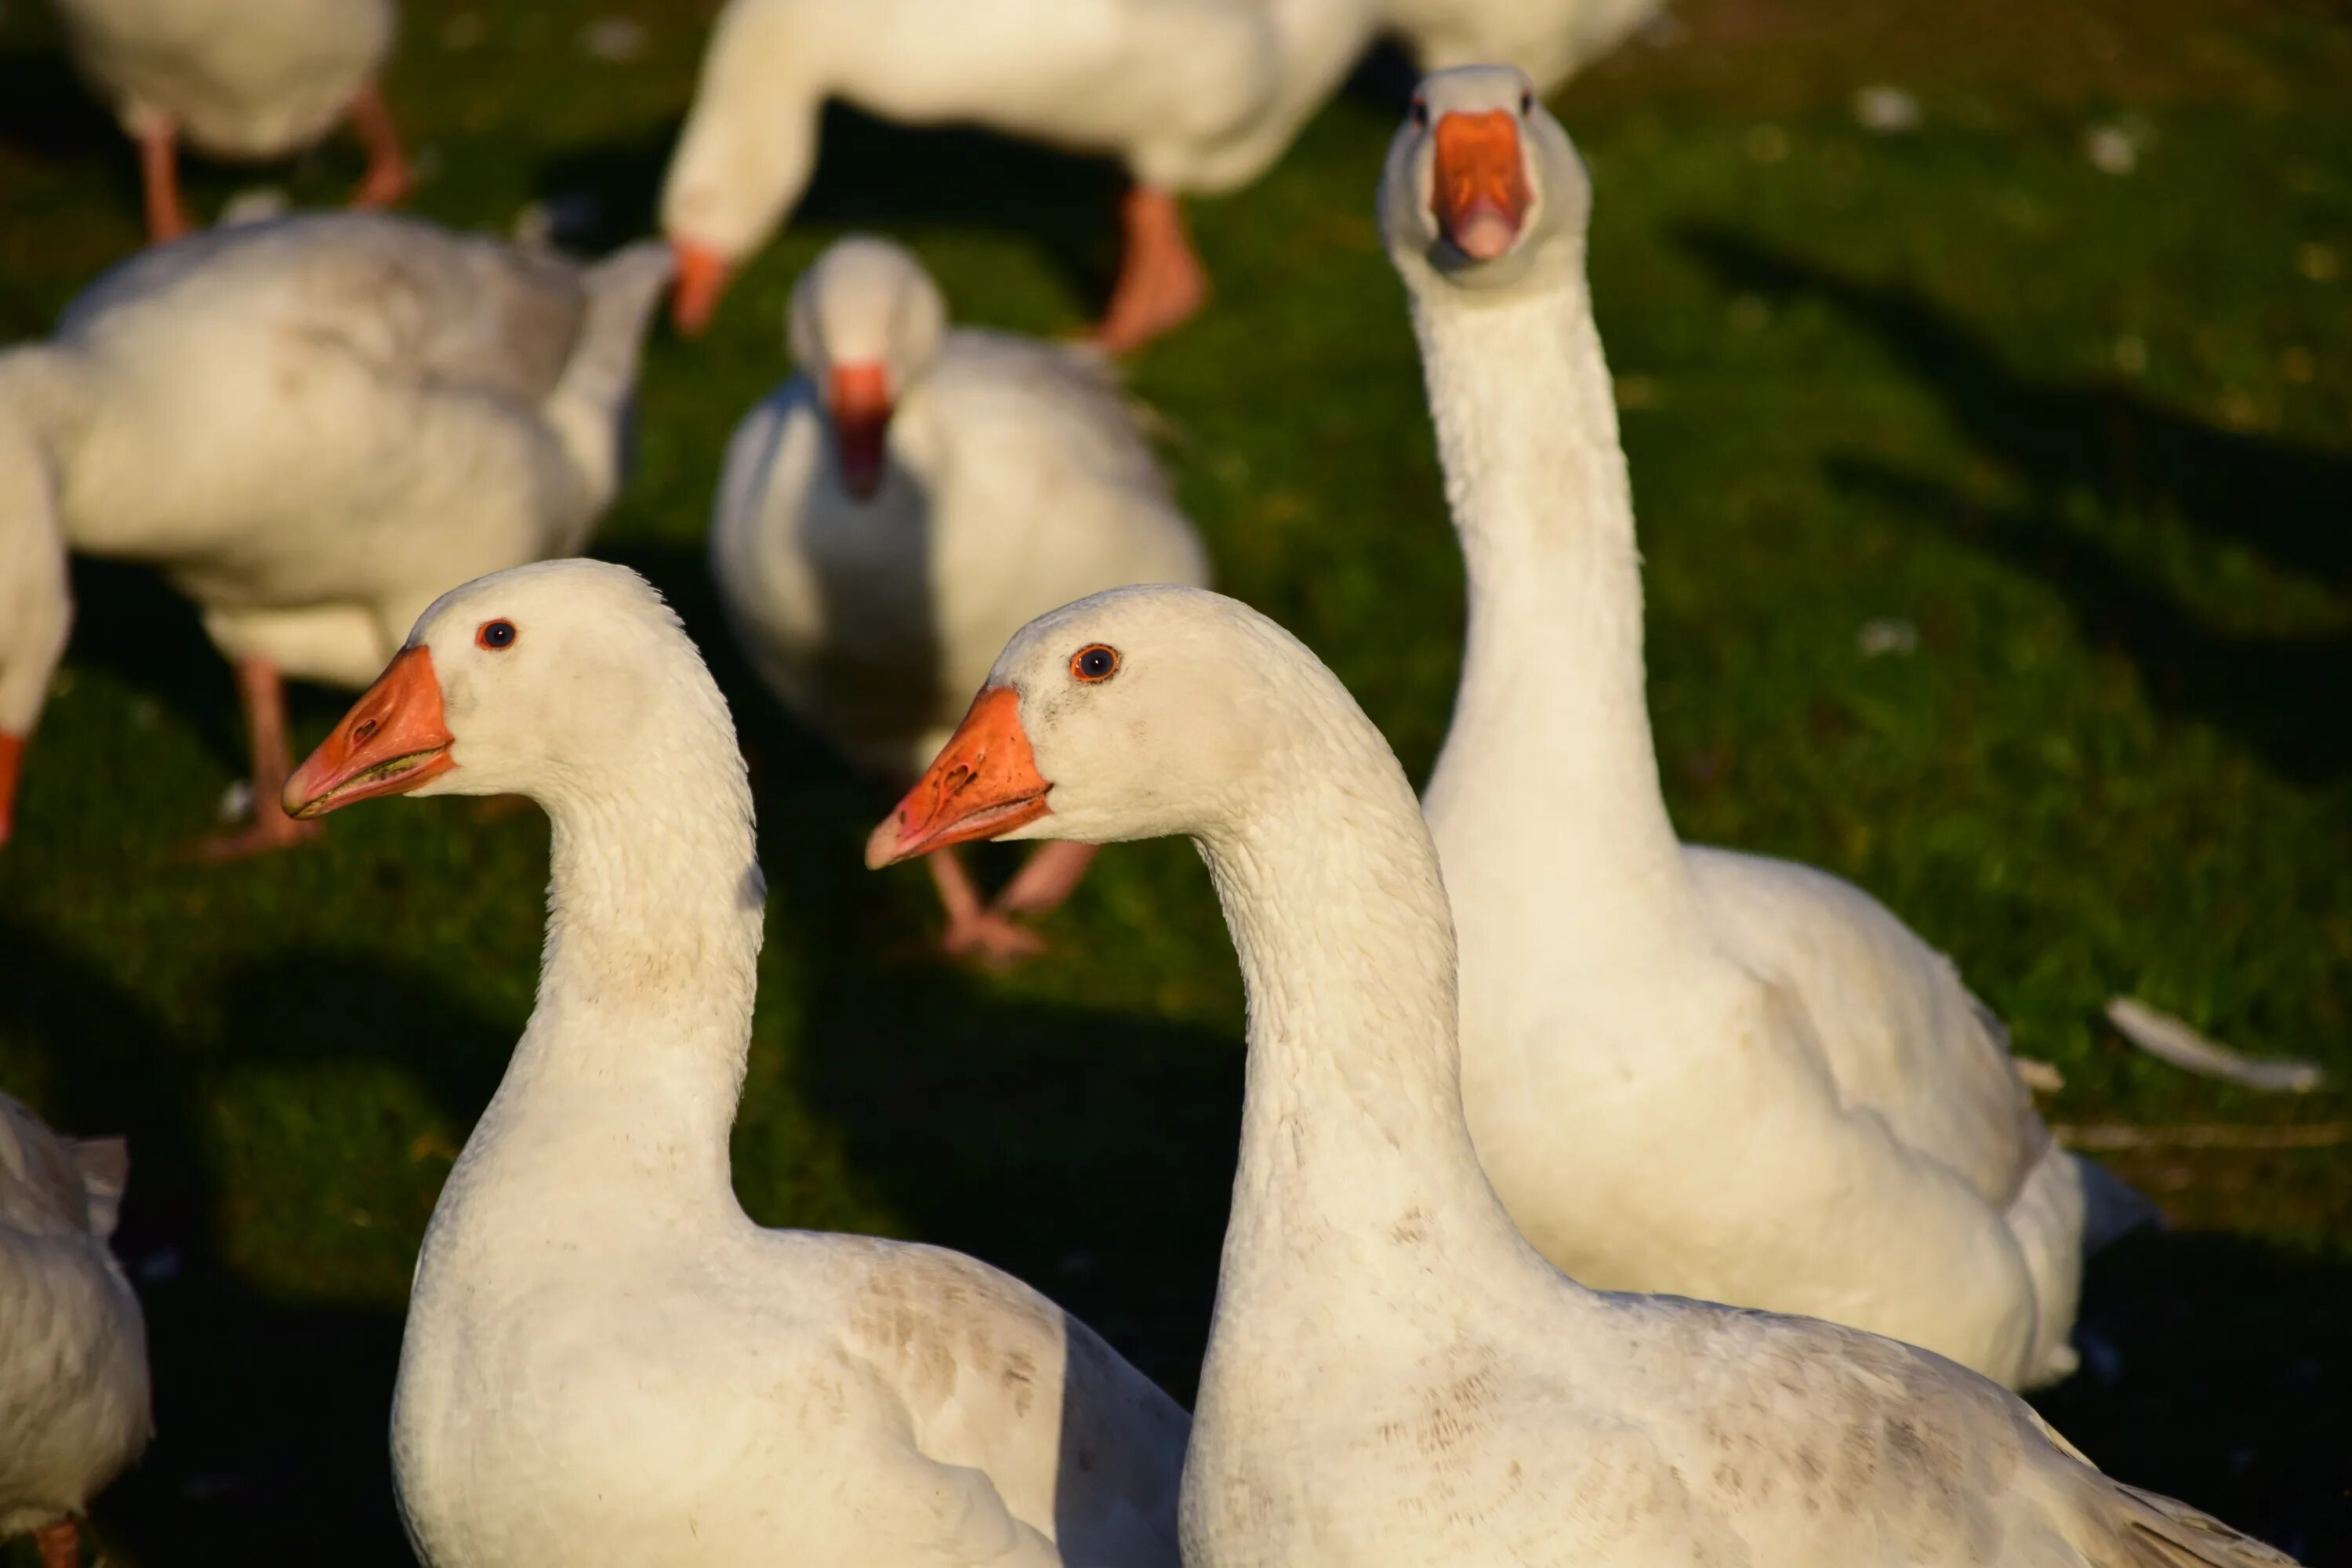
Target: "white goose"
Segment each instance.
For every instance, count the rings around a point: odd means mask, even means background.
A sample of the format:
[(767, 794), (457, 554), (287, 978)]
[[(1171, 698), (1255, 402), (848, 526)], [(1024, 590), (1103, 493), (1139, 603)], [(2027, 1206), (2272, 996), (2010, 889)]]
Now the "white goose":
[(1681, 1300), (1595, 1293), (1561, 1276), (1528, 1245), (1486, 1184), (1463, 1114), (1457, 1063), (1454, 941), (1436, 854), (1402, 768), (1336, 679), (1281, 628), (1237, 604), (1195, 589), (1137, 588), (1103, 594), (1040, 618), (1008, 646), (961, 730), (868, 847), (869, 865), (980, 837), (1112, 840), (1189, 834), (1209, 865), (1241, 963), (1248, 997), (1248, 1049), (1239, 1166), (1183, 1486), (1181, 1538), (1187, 1568), (1307, 1563), (1375, 1568), (1464, 1568), (1475, 1564), (1738, 1564), (1750, 1568), (1903, 1563), (1919, 1568), (2255, 1568), (2289, 1560), (2191, 1509), (2106, 1479), (2012, 1394), (1935, 1353), (1830, 1323)]
[[(911, 254), (888, 242), (859, 236), (831, 246), (798, 280), (790, 309), (790, 343), (800, 370), (740, 422), (728, 451), (710, 534), (711, 566), (731, 624), (755, 668), (782, 703), (860, 767), (900, 788), (938, 752), (1004, 640), (1034, 615), (1090, 592), (1143, 581), (1205, 584), (1209, 566), (1108, 367), (1092, 352), (979, 329), (948, 329), (942, 294)], [(931, 858), (950, 922), (945, 945), (1003, 963), (1035, 949), (1038, 940), (1011, 917), (1051, 910), (1076, 886), (1091, 850), (1048, 845), (990, 907), (952, 856)]]
[(1454, 517), (1469, 567), (1470, 624), (1456, 714), (1425, 798), (1462, 937), (1463, 1093), (1486, 1169), (1515, 1220), (1551, 1261), (1588, 1283), (1805, 1312), (1920, 1343), (2015, 1388), (2066, 1374), (2086, 1223), (2123, 1217), (2135, 1199), (2053, 1142), (2011, 1060), (2005, 1033), (1944, 959), (1860, 889), (1803, 866), (1678, 843), (1660, 792), (1645, 704), (1641, 586), (1629, 483), (1584, 270), (1590, 185), (1570, 141), (1514, 69), (1487, 67), (1431, 76), (1392, 148), (1380, 205), (1391, 253), (1409, 286)]
[(1370, 38), (1384, 28), (1402, 32), (1428, 63), (1454, 64), (1465, 48), (1502, 51), (1552, 81), (1613, 42), (1657, 0), (869, 0), (852, 7), (829, 0), (730, 0), (712, 30), (696, 97), (666, 180), (662, 226), (679, 252), (678, 325), (691, 332), (706, 324), (732, 271), (767, 241), (802, 197), (814, 167), (822, 105), (836, 98), (882, 118), (919, 124), (965, 122), (1124, 162), (1135, 183), (1123, 205), (1124, 258), (1096, 341), (1124, 353), (1182, 322), (1206, 298), (1206, 278), (1187, 237), (1178, 197), (1233, 190), (1258, 177), (1338, 85)]
[(286, 805), (307, 816), (386, 794), (525, 794), (552, 822), (548, 931), (538, 1004), (500, 1087), (457, 1163), (427, 1231), (413, 1291), (392, 1423), (395, 1483), (412, 1540), (427, 1568), (567, 1568), (588, 1562), (722, 1568), (788, 1562), (817, 1568), (1174, 1564), (1174, 1507), (1185, 1415), (1089, 1331), (1015, 1279), (939, 1247), (754, 1226), (731, 1192), (728, 1142), (744, 1075), (764, 907), (748, 783), (725, 702), (676, 618), (640, 578), (620, 567), (576, 560), (517, 568), (454, 590), (426, 612), (392, 666), (288, 784)]
[(89, 1501), (142, 1451), (152, 1433), (145, 1328), (136, 1296), (110, 1247), (129, 1167), (122, 1140), (69, 1141), (59, 1137), (16, 1100), (0, 1093), (0, 1542), (34, 1532), (45, 1568), (76, 1568), (79, 1519)]
[(281, 676), (362, 687), (379, 670), (421, 608), (451, 584), (489, 570), (576, 551), (619, 484), (625, 415), (644, 328), (669, 273), (664, 247), (643, 243), (592, 268), (388, 215), (323, 215), (213, 231), (138, 256), (100, 279), (67, 310), (51, 342), (0, 353), (0, 599), (22, 599), (26, 619), (0, 630), (0, 816), (4, 839), (17, 760), (66, 634), (61, 549), (154, 563), (203, 608), (208, 636), (235, 662), (253, 746), (254, 826), (215, 845), (223, 853), (282, 846), (307, 833), (275, 806), (288, 768)]
[(183, 138), (211, 156), (256, 162), (285, 157), (322, 139), (338, 122), (347, 121), (366, 147), (370, 163), (353, 201), (362, 206), (388, 206), (408, 193), (414, 180), (377, 83), (393, 44), (397, 16), (390, 0), (58, 0), (74, 63), (111, 102), (125, 130), (139, 144), (150, 237), (159, 242), (178, 238), (190, 228), (175, 177), (177, 144)]

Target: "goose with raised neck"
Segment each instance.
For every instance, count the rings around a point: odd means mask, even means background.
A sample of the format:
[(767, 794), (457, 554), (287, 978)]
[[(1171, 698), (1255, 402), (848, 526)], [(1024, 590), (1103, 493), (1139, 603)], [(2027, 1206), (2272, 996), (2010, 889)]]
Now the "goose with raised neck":
[(2290, 1560), (2186, 1506), (2110, 1481), (2009, 1391), (1930, 1352), (1831, 1323), (1684, 1300), (1594, 1293), (1553, 1269), (1521, 1237), (1484, 1178), (1456, 1090), (1454, 945), (1437, 856), (1402, 768), (1335, 677), (1282, 628), (1236, 603), (1199, 590), (1147, 586), (1104, 593), (1039, 618), (1008, 645), (954, 739), (867, 845), (870, 865), (979, 837), (1104, 841), (1185, 834), (1207, 860), (1242, 966), (1248, 1001), (1244, 1131), (1208, 1352), (1183, 1479), (1182, 1545), (1187, 1568), (1316, 1563), (1391, 1568), (1515, 1563), (1740, 1563), (1760, 1568), (1884, 1561), (1956, 1568), (2032, 1563), (2110, 1568), (2277, 1568)]
[(1424, 800), (1461, 931), (1465, 1102), (1483, 1162), (1514, 1218), (1551, 1261), (1585, 1281), (1817, 1315), (1925, 1345), (2016, 1388), (2065, 1375), (2084, 1247), (2142, 1212), (2134, 1195), (2053, 1143), (2010, 1058), (2005, 1032), (1944, 958), (1859, 889), (1801, 865), (1678, 843), (1661, 793), (1646, 708), (1641, 579), (1629, 478), (1585, 273), (1591, 185), (1570, 142), (1515, 70), (1476, 67), (1429, 77), (1391, 147), (1380, 201), (1383, 235), (1410, 294), (1451, 509), (1468, 569), (1469, 625), (1455, 714)]
[(0, 354), (0, 840), (5, 842), (16, 763), (63, 644), (70, 614), (62, 551), (151, 563), (199, 606), (208, 637), (236, 665), (257, 790), (252, 825), (205, 846), (214, 857), (280, 847), (308, 836), (276, 806), (290, 763), (281, 684), (289, 677), (360, 689), (380, 670), (420, 611), (443, 591), (480, 573), (577, 551), (620, 484), (627, 418), (643, 334), (669, 274), (666, 247), (640, 243), (593, 265), (389, 215), (308, 215), (209, 232), (145, 252), (106, 273), (68, 306), (50, 340)]
[(128, 1149), (121, 1139), (72, 1140), (60, 1137), (22, 1103), (0, 1093), (0, 1546), (23, 1532), (35, 1535), (44, 1568), (76, 1568), (80, 1521), (90, 1500), (142, 1452), (152, 1435), (150, 1378), (143, 1317), (138, 1299), (110, 1246), (128, 1178)]
[[(853, 235), (824, 249), (795, 283), (788, 312), (788, 345), (798, 370), (743, 418), (729, 444), (709, 533), (710, 565), (729, 620), (752, 667), (782, 703), (862, 770), (898, 791), (938, 752), (1004, 640), (1035, 615), (1088, 593), (1134, 583), (1207, 584), (1210, 563), (1110, 366), (1092, 349), (950, 323), (943, 293), (912, 252), (881, 238)], [(1023, 921), (1055, 908), (1076, 887), (1092, 852), (1082, 846), (1045, 845), (992, 902), (951, 854), (929, 859), (948, 921), (943, 946), (1002, 966), (1038, 951), (1042, 940)]]
[(392, 666), (288, 784), (287, 809), (306, 816), (385, 794), (520, 794), (540, 802), (552, 824), (547, 946), (536, 1007), (499, 1090), (457, 1161), (428, 1228), (412, 1293), (392, 1423), (395, 1485), (413, 1543), (428, 1568), (566, 1568), (585, 1561), (724, 1568), (778, 1562), (888, 1568), (1175, 1563), (1174, 1505), (1186, 1416), (1084, 1325), (1012, 1277), (940, 1247), (754, 1226), (733, 1196), (728, 1141), (744, 1077), (764, 908), (748, 781), (725, 701), (676, 617), (643, 580), (622, 567), (569, 560), (499, 573), (453, 591), (426, 611)]

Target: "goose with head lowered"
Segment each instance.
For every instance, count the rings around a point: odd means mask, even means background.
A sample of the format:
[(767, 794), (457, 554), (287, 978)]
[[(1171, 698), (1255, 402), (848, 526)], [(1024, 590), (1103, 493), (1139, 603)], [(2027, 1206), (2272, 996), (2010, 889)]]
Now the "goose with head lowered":
[(288, 784), (286, 807), (304, 818), (385, 794), (518, 794), (538, 801), (552, 823), (548, 925), (537, 1005), (498, 1091), (457, 1162), (428, 1227), (412, 1292), (392, 1422), (395, 1482), (411, 1538), (427, 1568), (572, 1568), (583, 1562), (726, 1568), (787, 1562), (819, 1568), (1174, 1564), (1173, 1509), (1186, 1419), (1180, 1408), (1092, 1332), (1015, 1279), (936, 1247), (755, 1226), (733, 1195), (728, 1144), (745, 1072), (765, 904), (747, 777), (725, 701), (676, 617), (640, 577), (614, 565), (569, 560), (518, 568), (457, 588), (428, 609), (383, 677)]
[(1454, 63), (1466, 46), (1502, 50), (1552, 82), (1618, 40), (1657, 0), (729, 0), (713, 26), (695, 98), (665, 181), (661, 225), (679, 254), (677, 320), (689, 332), (707, 324), (730, 278), (796, 206), (814, 172), (823, 106), (838, 99), (882, 119), (918, 124), (967, 123), (1122, 162), (1134, 181), (1122, 204), (1123, 259), (1095, 341), (1112, 352), (1128, 352), (1183, 322), (1205, 301), (1209, 282), (1188, 237), (1179, 198), (1232, 191), (1257, 178), (1335, 89), (1376, 33), (1400, 32), (1427, 63)]
[(62, 1139), (17, 1100), (0, 1093), (0, 1545), (21, 1533), (33, 1533), (45, 1568), (77, 1568), (80, 1521), (89, 1502), (143, 1450), (152, 1432), (144, 1315), (110, 1244), (129, 1173), (126, 1146), (121, 1139)]
[(289, 765), (281, 680), (288, 676), (358, 689), (381, 669), (419, 612), (444, 590), (484, 572), (576, 551), (618, 488), (642, 335), (669, 273), (664, 247), (638, 244), (593, 266), (386, 214), (303, 216), (206, 233), (141, 254), (101, 278), (69, 306), (51, 340), (0, 353), (0, 812), (5, 842), (20, 752), (64, 644), (69, 613), (64, 551), (152, 564), (200, 607), (209, 638), (234, 661), (252, 751), (253, 824), (208, 846), (216, 856), (283, 847), (310, 832), (277, 808)]
[(1197, 589), (1135, 588), (1105, 593), (1041, 617), (1009, 644), (955, 738), (868, 844), (869, 865), (979, 837), (1112, 841), (1186, 834), (1206, 859), (1242, 965), (1248, 1037), (1239, 1164), (1183, 1482), (1181, 1531), (1187, 1567), (1735, 1564), (1760, 1568), (1901, 1563), (1918, 1568), (2277, 1568), (2290, 1560), (2187, 1506), (2111, 1481), (2006, 1389), (1933, 1352), (1828, 1322), (1679, 1299), (1593, 1292), (1558, 1272), (1528, 1244), (1487, 1184), (1462, 1110), (1454, 942), (1437, 855), (1402, 769), (1337, 679), (1287, 633), (1244, 606)]
[(1409, 289), (1453, 517), (1468, 567), (1469, 627), (1454, 716), (1424, 799), (1461, 937), (1463, 1099), (1486, 1170), (1514, 1218), (1551, 1261), (1585, 1282), (1809, 1313), (1924, 1345), (2015, 1388), (2065, 1375), (2085, 1242), (2138, 1215), (2136, 1195), (2053, 1143), (2011, 1059), (2005, 1031), (1942, 956), (1860, 889), (1806, 866), (1678, 842), (1661, 792), (1646, 708), (1641, 579), (1629, 478), (1585, 273), (1590, 183), (1570, 140), (1515, 69), (1472, 67), (1427, 78), (1391, 149), (1380, 201), (1387, 246)]
[[(949, 323), (942, 292), (911, 253), (882, 239), (853, 236), (827, 248), (800, 279), (791, 300), (789, 342), (800, 371), (742, 419), (729, 446), (710, 531), (710, 565), (730, 623), (756, 671), (784, 705), (861, 769), (901, 790), (940, 749), (1006, 638), (1037, 614), (1094, 591), (1137, 583), (1207, 584), (1209, 563), (1109, 366), (1092, 350)], [(1058, 906), (1084, 873), (1090, 848), (1049, 844), (991, 903), (950, 854), (930, 858), (948, 921), (945, 946), (1002, 965), (1037, 950), (1040, 939), (1015, 919)]]

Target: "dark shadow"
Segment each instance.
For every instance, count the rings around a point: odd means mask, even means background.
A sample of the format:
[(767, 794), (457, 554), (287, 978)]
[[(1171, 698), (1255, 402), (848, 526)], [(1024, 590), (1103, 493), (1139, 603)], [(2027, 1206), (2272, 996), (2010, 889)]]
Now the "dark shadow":
[[(1077, 155), (966, 126), (912, 126), (878, 120), (845, 104), (831, 103), (824, 109), (814, 178), (786, 226), (843, 226), (888, 232), (934, 226), (1009, 233), (1030, 240), (1090, 313), (1107, 299), (1119, 254), (1118, 202), (1128, 179), (1115, 161)], [(600, 244), (658, 229), (660, 188), (680, 125), (671, 121), (625, 142), (603, 143), (565, 153), (542, 164), (533, 183), (543, 200), (592, 193), (604, 215)]]
[(2335, 720), (2352, 679), (2352, 637), (2239, 633), (2211, 628), (2153, 573), (2066, 521), (2070, 505), (2087, 494), (2111, 511), (2181, 520), (2214, 539), (2252, 548), (2278, 568), (2352, 592), (2352, 457), (2214, 429), (2114, 384), (2038, 384), (2018, 374), (1990, 342), (1906, 287), (1864, 283), (1720, 230), (1685, 234), (1685, 242), (1728, 288), (1779, 299), (1821, 299), (1864, 328), (1941, 400), (1952, 423), (2030, 493), (2024, 505), (1997, 516), (1952, 485), (1856, 456), (1832, 463), (1833, 480), (1936, 521), (1958, 538), (2049, 583), (2066, 600), (2087, 635), (2132, 658), (2158, 708), (2236, 735), (2283, 773), (2305, 783), (2327, 783), (2352, 766), (2352, 738)]
[(2078, 1337), (2094, 1342), (2084, 1371), (2032, 1401), (2057, 1428), (2108, 1473), (2138, 1487), (2180, 1498), (2314, 1565), (2352, 1563), (2352, 1493), (2345, 1486), (2352, 1448), (2352, 1268), (2341, 1260), (2294, 1253), (2229, 1234), (2143, 1233), (2098, 1256), (2089, 1272)]
[(63, 1131), (127, 1136), (133, 1169), (116, 1245), (138, 1285), (147, 1317), (158, 1436), (142, 1459), (93, 1505), (99, 1536), (126, 1542), (142, 1562), (310, 1561), (331, 1541), (337, 1561), (394, 1568), (412, 1562), (394, 1509), (385, 1436), (402, 1328), (400, 1312), (277, 1300), (247, 1285), (226, 1261), (218, 1219), (226, 1197), (214, 1178), (203, 1121), (220, 1081), (264, 1063), (370, 1059), (418, 1069), (455, 1125), (470, 1126), (504, 1062), (512, 1030), (469, 1015), (422, 979), (343, 959), (296, 954), (229, 977), (221, 1032), (234, 1054), (186, 1037), (89, 963), (19, 922), (0, 921), (0, 1029), (47, 1057), (57, 1094), (46, 1108)]
[(73, 68), (67, 56), (61, 33), (47, 16), (37, 16), (11, 27), (12, 36), (0, 53), (0, 152), (53, 163), (69, 162), (96, 174), (100, 168), (136, 210), (139, 197), (135, 162), (121, 129)]

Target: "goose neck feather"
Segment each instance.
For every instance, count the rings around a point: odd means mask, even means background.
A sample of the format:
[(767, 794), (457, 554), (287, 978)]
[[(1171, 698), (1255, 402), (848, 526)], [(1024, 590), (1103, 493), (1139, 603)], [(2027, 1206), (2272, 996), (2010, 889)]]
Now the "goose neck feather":
[[(1571, 885), (1609, 894), (1569, 900), (1564, 911), (1602, 952), (1670, 944), (1690, 921), (1685, 871), (1660, 789), (1645, 696), (1639, 552), (1610, 377), (1582, 277), (1581, 247), (1556, 265), (1507, 295), (1474, 295), (1430, 279), (1415, 287), (1412, 309), (1452, 510), (1466, 563), (1469, 599), (1465, 656), (1455, 712), (1427, 794), (1427, 813), (1459, 896), (1456, 912), (1492, 910), (1491, 901), (1465, 893), (1465, 884), (1523, 887), (1528, 865), (1557, 866)], [(1472, 931), (1464, 945), (1475, 957), (1486, 933)]]

